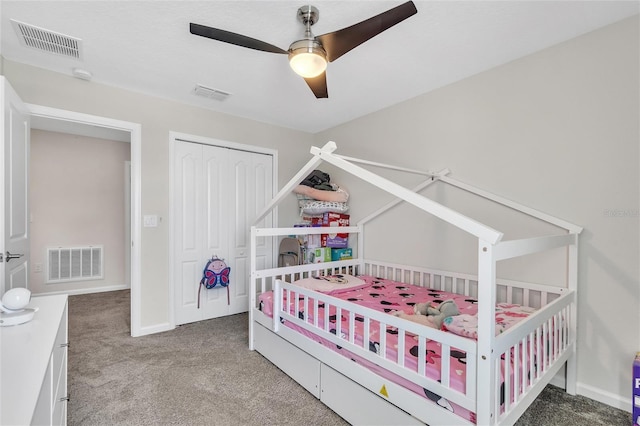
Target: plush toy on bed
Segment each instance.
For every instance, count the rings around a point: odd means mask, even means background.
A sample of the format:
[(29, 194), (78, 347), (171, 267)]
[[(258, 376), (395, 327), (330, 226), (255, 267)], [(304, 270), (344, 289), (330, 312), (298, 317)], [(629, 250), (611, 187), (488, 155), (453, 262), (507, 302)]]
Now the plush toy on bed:
[(414, 314), (408, 314), (403, 311), (396, 311), (394, 315), (411, 321), (437, 329), (441, 329), (442, 323), (445, 318), (458, 315), (459, 311), (457, 306), (453, 300), (447, 300), (436, 306), (430, 302), (414, 304)]

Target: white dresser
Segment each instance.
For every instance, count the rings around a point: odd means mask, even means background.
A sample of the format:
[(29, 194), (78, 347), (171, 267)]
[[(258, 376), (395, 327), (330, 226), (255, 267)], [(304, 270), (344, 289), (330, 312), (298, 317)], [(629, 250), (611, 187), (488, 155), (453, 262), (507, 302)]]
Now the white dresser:
[(68, 341), (67, 296), (63, 295), (32, 297), (29, 307), (38, 308), (32, 321), (16, 326), (0, 327), (0, 425), (66, 425), (68, 395), (67, 390), (67, 353)]

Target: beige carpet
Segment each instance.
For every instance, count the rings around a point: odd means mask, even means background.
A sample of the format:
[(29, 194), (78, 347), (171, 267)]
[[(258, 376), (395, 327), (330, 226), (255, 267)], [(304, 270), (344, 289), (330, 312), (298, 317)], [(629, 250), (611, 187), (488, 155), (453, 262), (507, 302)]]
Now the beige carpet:
[[(242, 314), (182, 326), (168, 332), (135, 338), (130, 337), (129, 291), (71, 296), (69, 300), (69, 388), (71, 399), (68, 408), (68, 425), (344, 425), (348, 424), (255, 351), (248, 351), (248, 315)], [(611, 425), (630, 426), (632, 415), (582, 397), (572, 397), (555, 387), (549, 386), (518, 422), (518, 426)]]

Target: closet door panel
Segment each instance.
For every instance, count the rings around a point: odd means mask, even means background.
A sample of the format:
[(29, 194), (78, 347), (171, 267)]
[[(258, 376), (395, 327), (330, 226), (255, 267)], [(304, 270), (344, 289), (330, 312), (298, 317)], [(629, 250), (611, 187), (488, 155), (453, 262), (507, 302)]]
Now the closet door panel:
[(174, 291), (176, 323), (181, 324), (199, 320), (201, 315), (197, 308), (197, 286), (200, 279), (201, 269), (200, 265), (202, 253), (202, 211), (203, 187), (201, 178), (202, 172), (202, 146), (195, 144), (179, 143), (175, 145), (174, 164), (174, 195), (173, 199), (174, 235), (173, 261), (174, 265)]
[(200, 239), (198, 233), (198, 228), (201, 221), (199, 215), (200, 196), (199, 191), (201, 186), (199, 177), (201, 168), (198, 156), (200, 155), (199, 150), (193, 150), (192, 152), (188, 152), (180, 158), (180, 163), (179, 172), (181, 180), (180, 197), (180, 203), (182, 207), (179, 212), (181, 216), (181, 237), (182, 250), (189, 256), (195, 256), (199, 255)]
[(226, 239), (222, 232), (222, 225), (225, 214), (224, 207), (226, 195), (224, 189), (226, 176), (223, 169), (224, 165), (224, 161), (222, 157), (223, 152), (219, 152), (213, 151), (211, 147), (204, 147), (205, 154), (204, 165), (206, 192), (205, 210), (203, 211), (206, 230), (205, 250), (211, 250), (220, 252), (226, 244)]
[(251, 153), (243, 151), (231, 151), (229, 163), (231, 168), (230, 173), (234, 178), (231, 186), (229, 210), (230, 251), (231, 265), (231, 288), (232, 297), (229, 309), (229, 314), (244, 312), (248, 310), (248, 273), (249, 257), (248, 236), (250, 224), (249, 209), (249, 200), (253, 199), (254, 192), (251, 186)]
[[(268, 203), (272, 199), (275, 192), (273, 182), (273, 156), (254, 153), (252, 157), (254, 174), (253, 177), (255, 191), (255, 195), (252, 203), (251, 222), (252, 224), (254, 219)], [(258, 268), (266, 268), (274, 266), (273, 257), (273, 248), (271, 244), (271, 240), (262, 237), (257, 239), (257, 264)], [(269, 213), (265, 218), (260, 221), (256, 226), (263, 227), (270, 227), (274, 226), (273, 219), (273, 214)]]
[(191, 309), (196, 306), (197, 300), (197, 287), (194, 285), (188, 285), (188, 282), (192, 284), (199, 281), (201, 272), (200, 269), (199, 262), (181, 262), (180, 278), (183, 285), (181, 295), (181, 306)]
[[(250, 228), (256, 216), (273, 196), (273, 186), (272, 182), (273, 164), (272, 156), (242, 151), (232, 151), (230, 163), (233, 165), (235, 182), (233, 188), (234, 211), (230, 213), (230, 220), (232, 233), (230, 242), (233, 254), (232, 281), (232, 297), (229, 314), (247, 312), (249, 303), (250, 253)], [(263, 240), (260, 251), (265, 252)]]
[[(228, 218), (228, 208), (227, 204), (230, 180), (228, 169), (229, 155), (230, 150), (222, 147), (203, 145), (203, 174), (202, 179), (205, 186), (206, 199), (202, 210), (203, 220), (205, 226), (203, 230), (206, 236), (203, 246), (202, 261), (202, 268), (206, 264), (206, 260), (214, 256), (227, 260), (229, 255)], [(209, 289), (203, 288), (200, 303), (200, 308), (204, 319), (219, 317), (228, 314), (227, 289), (219, 287)]]

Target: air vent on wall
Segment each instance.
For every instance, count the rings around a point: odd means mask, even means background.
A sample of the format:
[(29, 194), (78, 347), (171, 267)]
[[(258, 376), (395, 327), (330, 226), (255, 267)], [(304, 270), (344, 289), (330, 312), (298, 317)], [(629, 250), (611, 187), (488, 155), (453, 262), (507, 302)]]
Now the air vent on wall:
[(217, 89), (210, 88), (199, 84), (194, 88), (193, 92), (197, 95), (210, 98), (216, 100), (220, 101), (224, 101), (231, 94)]
[(46, 279), (46, 283), (52, 283), (101, 279), (103, 278), (103, 246), (85, 246), (83, 247), (59, 247), (47, 249), (47, 267), (48, 273)]
[(20, 41), (23, 45), (44, 51), (77, 59), (81, 59), (82, 54), (81, 49), (81, 39), (48, 30), (18, 21), (11, 19), (12, 23)]

